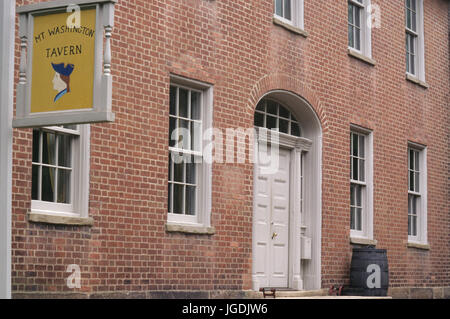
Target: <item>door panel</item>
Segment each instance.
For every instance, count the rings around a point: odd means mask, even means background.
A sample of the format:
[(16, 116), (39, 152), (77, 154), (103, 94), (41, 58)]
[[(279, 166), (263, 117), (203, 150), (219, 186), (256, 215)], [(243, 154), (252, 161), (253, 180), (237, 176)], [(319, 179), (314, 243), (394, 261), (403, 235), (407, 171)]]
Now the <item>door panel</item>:
[(289, 253), (289, 234), (290, 186), (290, 150), (279, 149), (279, 167), (276, 173), (264, 175), (260, 173), (255, 175), (255, 213), (254, 217), (255, 229), (256, 249), (254, 257), (257, 261), (256, 272), (260, 280), (262, 286), (271, 287), (288, 287)]

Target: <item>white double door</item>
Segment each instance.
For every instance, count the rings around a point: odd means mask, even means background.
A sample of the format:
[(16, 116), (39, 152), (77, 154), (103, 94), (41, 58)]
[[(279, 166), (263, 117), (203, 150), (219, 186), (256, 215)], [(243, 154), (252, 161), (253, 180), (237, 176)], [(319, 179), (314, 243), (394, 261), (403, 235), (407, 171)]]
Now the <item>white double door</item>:
[(279, 153), (278, 167), (271, 172), (267, 173), (260, 169), (261, 165), (257, 166), (255, 171), (254, 224), (254, 258), (256, 258), (254, 265), (254, 273), (258, 278), (260, 287), (288, 287), (289, 283), (289, 244), (290, 206), (291, 150), (280, 148)]

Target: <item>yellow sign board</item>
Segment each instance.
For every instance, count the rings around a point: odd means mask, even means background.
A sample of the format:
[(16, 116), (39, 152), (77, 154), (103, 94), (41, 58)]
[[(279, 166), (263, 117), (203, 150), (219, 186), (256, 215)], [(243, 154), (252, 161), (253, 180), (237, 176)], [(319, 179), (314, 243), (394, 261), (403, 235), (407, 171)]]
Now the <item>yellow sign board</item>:
[(34, 17), (33, 45), (32, 50), (33, 54), (32, 58), (31, 113), (62, 111), (78, 109), (88, 109), (93, 107), (95, 44), (96, 10), (92, 9), (81, 10), (81, 20), (79, 25), (70, 27), (67, 22), (71, 13), (63, 12), (44, 15), (38, 15)]

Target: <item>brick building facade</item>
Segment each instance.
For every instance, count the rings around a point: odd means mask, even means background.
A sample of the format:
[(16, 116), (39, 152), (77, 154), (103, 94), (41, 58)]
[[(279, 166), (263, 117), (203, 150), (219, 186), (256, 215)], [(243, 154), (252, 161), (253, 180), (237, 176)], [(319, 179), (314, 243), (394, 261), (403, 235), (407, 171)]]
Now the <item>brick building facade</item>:
[[(449, 61), (449, 2), (443, 0), (421, 1), (413, 8), (410, 1), (372, 0), (377, 15), (372, 28), (364, 27), (368, 1), (291, 1), (292, 9), (274, 6), (274, 1), (171, 0), (161, 1), (119, 0), (115, 5), (115, 23), (111, 41), (113, 86), (112, 103), (114, 123), (90, 124), (86, 137), (88, 187), (73, 181), (88, 197), (86, 211), (67, 214), (35, 212), (33, 167), (39, 167), (33, 156), (33, 148), (45, 147), (36, 142), (43, 133), (29, 129), (15, 129), (13, 149), (12, 289), (14, 297), (61, 295), (69, 297), (118, 296), (148, 297), (169, 295), (184, 291), (196, 296), (222, 296), (220, 292), (240, 293), (264, 286), (283, 286), (301, 290), (316, 290), (334, 285), (348, 285), (352, 248), (368, 244), (387, 250), (392, 296), (414, 296), (418, 288), (425, 288), (428, 297), (450, 296), (449, 125), (450, 66)], [(288, 150), (301, 156), (290, 155), (290, 211), (300, 201), (299, 214), (289, 213), (287, 234), (289, 247), (280, 259), (286, 259), (287, 282), (275, 285), (278, 263), (258, 271), (268, 254), (276, 260), (276, 249), (257, 251), (264, 241), (258, 237), (256, 190), (257, 179), (253, 163), (220, 161), (196, 168), (203, 173), (193, 187), (187, 179), (188, 168), (184, 168), (184, 184), (176, 182), (168, 157), (171, 152), (168, 138), (171, 121), (195, 123), (194, 98), (198, 92), (202, 100), (202, 124), (222, 130), (255, 127), (257, 105), (266, 119), (259, 126), (269, 126), (269, 102), (278, 107), (277, 126), (282, 129), (281, 111), (291, 111), (290, 129), (297, 119), (306, 145)], [(71, 288), (67, 285), (68, 265), (79, 265), (81, 273), (81, 288)], [(300, 236), (311, 239), (311, 258), (304, 259), (291, 250), (300, 246)], [(189, 96), (189, 115), (182, 116), (183, 93)], [(183, 214), (167, 214), (177, 208), (178, 198), (184, 198)], [(18, 78), (20, 42), (16, 37), (16, 82)], [(196, 192), (195, 209), (187, 203), (191, 191)], [(407, 14), (414, 11), (417, 25), (408, 24)], [(349, 13), (350, 7), (360, 14), (359, 24)], [(365, 177), (353, 175), (362, 166), (364, 160)], [(405, 47), (405, 33), (415, 48)], [(35, 1), (17, 1), (18, 6), (31, 4)], [(302, 167), (301, 172), (293, 174), (294, 165)], [(405, 53), (414, 58), (405, 64)], [(192, 224), (190, 209), (197, 218)], [(365, 199), (360, 204), (357, 193)]]

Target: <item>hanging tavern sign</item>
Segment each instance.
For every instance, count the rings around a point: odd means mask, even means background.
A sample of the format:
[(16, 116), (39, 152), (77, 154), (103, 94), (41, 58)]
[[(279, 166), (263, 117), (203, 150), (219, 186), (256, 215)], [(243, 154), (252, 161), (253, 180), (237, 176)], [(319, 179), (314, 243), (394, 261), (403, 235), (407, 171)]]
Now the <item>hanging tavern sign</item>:
[(112, 92), (110, 38), (113, 25), (115, 0), (59, 0), (22, 6), (17, 9), (19, 16), (19, 31), (21, 51), (19, 74), (19, 82), (17, 88), (17, 102), (16, 117), (13, 121), (13, 127), (32, 127), (114, 121), (114, 115), (111, 111), (111, 96)]

